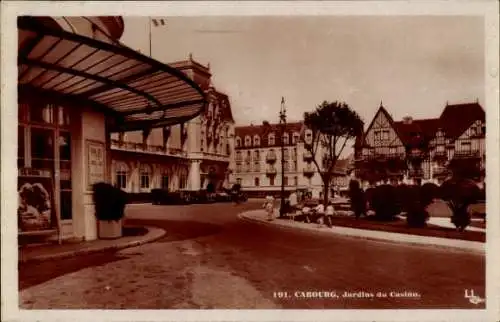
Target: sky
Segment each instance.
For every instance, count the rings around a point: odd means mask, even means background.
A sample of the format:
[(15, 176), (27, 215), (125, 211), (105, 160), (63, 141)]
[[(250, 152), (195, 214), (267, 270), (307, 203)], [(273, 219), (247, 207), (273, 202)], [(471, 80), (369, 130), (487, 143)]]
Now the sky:
[[(229, 96), (236, 125), (259, 124), (263, 121), (278, 122), (281, 97), (285, 97), (288, 121), (301, 120), (304, 112), (313, 110), (323, 101), (344, 101), (356, 111), (368, 126), (381, 102), (396, 121), (408, 115), (414, 118), (427, 118), (438, 117), (447, 102), (452, 103), (478, 101), (484, 106), (485, 95), (484, 72), (484, 22), (482, 17), (464, 16), (270, 16), (263, 17), (253, 16), (202, 16), (198, 17), (164, 17), (166, 26), (152, 27), (152, 53), (154, 58), (165, 63), (187, 59), (191, 52), (194, 60), (206, 66), (209, 62), (214, 87)], [(121, 42), (144, 53), (149, 54), (149, 19), (144, 17), (125, 17), (125, 29)]]

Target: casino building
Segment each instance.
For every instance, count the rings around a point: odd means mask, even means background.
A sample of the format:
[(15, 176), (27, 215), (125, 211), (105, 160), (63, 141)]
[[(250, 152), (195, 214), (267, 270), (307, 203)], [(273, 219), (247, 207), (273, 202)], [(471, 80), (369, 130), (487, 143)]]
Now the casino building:
[[(224, 173), (230, 144), (226, 139), (231, 133), (230, 125), (232, 118), (227, 97), (206, 84), (201, 86), (197, 78), (203, 76), (208, 80), (207, 71), (193, 61), (181, 62), (174, 67), (157, 61), (123, 45), (119, 40), (124, 30), (124, 23), (122, 17), (24, 17), (18, 17), (18, 151), (17, 155), (19, 200), (18, 219), (20, 236), (45, 235), (60, 239), (71, 238), (90, 240), (97, 238), (91, 186), (98, 181), (113, 182), (132, 191), (161, 185), (186, 186), (186, 175), (193, 190), (202, 184), (204, 172)], [(154, 158), (166, 157), (171, 167), (164, 167), (164, 162)], [(141, 139), (135, 144), (134, 135), (127, 133), (142, 133)], [(132, 148), (141, 151), (131, 156), (128, 151)], [(161, 147), (155, 146), (158, 139), (162, 141)]]

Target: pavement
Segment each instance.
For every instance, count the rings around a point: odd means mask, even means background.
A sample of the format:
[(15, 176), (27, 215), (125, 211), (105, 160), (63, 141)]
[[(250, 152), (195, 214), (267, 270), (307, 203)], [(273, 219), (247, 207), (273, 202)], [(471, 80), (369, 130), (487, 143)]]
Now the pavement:
[(19, 249), (19, 263), (36, 262), (65, 258), (112, 250), (117, 250), (137, 246), (157, 240), (165, 236), (166, 231), (160, 228), (154, 227), (143, 227), (147, 230), (146, 234), (138, 236), (126, 236), (121, 238), (110, 240), (98, 240), (75, 243), (62, 244), (62, 245), (55, 244), (31, 246), (28, 245)]
[[(449, 217), (430, 217), (428, 223), (438, 226), (443, 227), (455, 229), (455, 225), (451, 222)], [(469, 226), (465, 229), (469, 231), (474, 231), (486, 233), (486, 229), (476, 227)], [(479, 220), (482, 221), (482, 219)]]
[[(320, 233), (334, 234), (360, 238), (365, 239), (380, 240), (401, 243), (436, 246), (437, 247), (453, 248), (471, 251), (481, 253), (485, 253), (485, 243), (446, 238), (405, 234), (389, 232), (369, 230), (335, 226), (329, 227), (323, 225), (299, 222), (290, 220), (275, 219), (269, 222), (266, 211), (258, 209), (240, 213), (239, 217), (243, 219), (264, 224), (274, 225), (286, 228), (292, 228), (313, 231)], [(440, 218), (438, 222), (444, 225), (445, 220), (450, 218)], [(276, 209), (275, 216), (278, 212)]]
[[(484, 253), (454, 249), (380, 240), (372, 240), (302, 229), (285, 229), (276, 225), (263, 224), (238, 218), (238, 214), (261, 208), (261, 203), (246, 202), (242, 204), (220, 203), (204, 205), (172, 206), (134, 205), (127, 208), (125, 225), (159, 227), (168, 232), (165, 236), (153, 242), (117, 251), (109, 251), (41, 262), (18, 263), (19, 296), (9, 298), (22, 309), (278, 309), (472, 309), (484, 309), (485, 303), (475, 304), (464, 298), (464, 289), (473, 290), (475, 295), (484, 298), (486, 287), (485, 277), (486, 259)], [(329, 291), (335, 294), (334, 298), (307, 297), (308, 292)], [(321, 311), (326, 320), (336, 320), (335, 312)], [(293, 320), (294, 311), (282, 310), (290, 313), (281, 320)], [(351, 294), (369, 294), (371, 297), (361, 297)], [(213, 316), (210, 320), (221, 320), (219, 316)], [(6, 263), (13, 266), (17, 263)]]

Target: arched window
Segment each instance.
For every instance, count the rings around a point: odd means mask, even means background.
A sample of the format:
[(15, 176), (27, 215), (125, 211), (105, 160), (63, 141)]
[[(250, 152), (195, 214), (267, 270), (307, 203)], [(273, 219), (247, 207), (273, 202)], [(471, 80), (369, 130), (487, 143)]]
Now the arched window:
[(236, 147), (241, 147), (241, 139), (240, 137), (236, 137), (235, 142)]
[(140, 188), (143, 189), (149, 189), (150, 185), (151, 168), (147, 165), (146, 164), (142, 164), (140, 167)]
[(253, 145), (255, 146), (259, 146), (260, 144), (260, 137), (258, 135), (254, 135), (253, 141)]
[(249, 136), (245, 136), (245, 147), (251, 146), (251, 137)]
[(273, 146), (271, 145), (275, 145), (275, 137), (274, 133), (270, 133), (268, 136), (268, 145)]
[(122, 189), (126, 189), (127, 185), (127, 181), (129, 173), (129, 171), (128, 166), (124, 163), (119, 162), (121, 163), (117, 163), (116, 169), (115, 172), (115, 185), (120, 188)]

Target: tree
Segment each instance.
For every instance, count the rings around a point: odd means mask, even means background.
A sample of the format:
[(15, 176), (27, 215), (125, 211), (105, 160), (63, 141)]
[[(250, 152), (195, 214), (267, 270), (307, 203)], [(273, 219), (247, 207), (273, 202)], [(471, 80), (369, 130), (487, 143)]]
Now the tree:
[[(348, 141), (352, 140), (363, 133), (363, 128), (364, 124), (359, 115), (344, 102), (330, 102), (324, 101), (312, 112), (308, 112), (304, 113), (304, 121), (305, 125), (312, 133), (311, 137), (305, 139), (305, 148), (311, 155), (314, 163), (321, 177), (323, 184), (323, 200), (325, 207), (328, 202), (328, 195), (329, 187), (333, 174), (336, 163), (343, 151)], [(321, 148), (322, 161), (318, 160), (318, 149)]]

